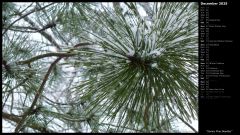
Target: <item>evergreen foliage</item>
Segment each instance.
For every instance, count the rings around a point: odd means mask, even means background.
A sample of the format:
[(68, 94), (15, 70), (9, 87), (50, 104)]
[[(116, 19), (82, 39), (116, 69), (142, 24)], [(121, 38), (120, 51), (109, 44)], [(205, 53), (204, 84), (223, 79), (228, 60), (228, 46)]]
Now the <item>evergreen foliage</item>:
[(2, 103), (3, 119), (10, 122), (12, 128), (4, 132), (158, 132), (184, 132), (177, 128), (177, 123), (182, 122), (194, 132), (198, 132), (191, 125), (192, 120), (198, 120), (198, 73), (198, 3), (174, 2), (166, 2), (144, 3), (135, 2), (129, 3), (45, 3), (33, 2), (21, 7), (19, 3), (4, 2), (2, 8), (2, 85)]

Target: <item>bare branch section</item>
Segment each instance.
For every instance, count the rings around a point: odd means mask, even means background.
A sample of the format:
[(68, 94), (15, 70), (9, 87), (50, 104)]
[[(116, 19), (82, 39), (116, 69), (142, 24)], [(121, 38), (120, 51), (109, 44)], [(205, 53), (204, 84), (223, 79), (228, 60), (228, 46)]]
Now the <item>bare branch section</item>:
[(197, 133), (197, 130), (195, 129), (187, 122), (175, 112), (174, 111), (170, 111), (176, 116), (178, 117), (176, 118), (178, 118), (186, 125), (192, 130), (196, 133)]
[(55, 66), (57, 63), (58, 62), (62, 59), (62, 57), (58, 57), (50, 66), (43, 80), (41, 85), (37, 91), (35, 95), (35, 97), (29, 109), (24, 113), (22, 118), (17, 125), (15, 129), (15, 132), (18, 133), (22, 127), (26, 119), (30, 114), (33, 111), (34, 107), (36, 104), (43, 90), (45, 85), (52, 70)]
[[(36, 8), (38, 9), (35, 8), (33, 9), (29, 12), (25, 14), (20, 16), (21, 17), (17, 19), (8, 26), (3, 33), (3, 36), (12, 25), (13, 27), (13, 23), (14, 24), (25, 17), (37, 11), (43, 10), (44, 9), (54, 4), (55, 3), (51, 3), (41, 8)], [(20, 12), (17, 13), (22, 14)]]
[[(51, 43), (59, 50), (61, 50), (60, 46), (51, 35), (44, 31), (40, 30), (41, 31), (37, 31)], [(28, 17), (26, 17), (23, 19), (27, 22), (33, 27), (37, 29), (38, 29), (37, 25)]]
[[(36, 32), (37, 30), (37, 29), (33, 27), (23, 26), (14, 26), (16, 25), (12, 26), (12, 28), (15, 28), (12, 30), (17, 29), (23, 29), (27, 30), (25, 29), (33, 30), (35, 30), (31, 32)], [(4, 29), (4, 28), (3, 27), (3, 29)], [(11, 29), (10, 28), (10, 30), (11, 30)]]
[(72, 53), (74, 52), (70, 53), (62, 53), (58, 52), (60, 53), (56, 53), (52, 52), (54, 53), (49, 53), (36, 56), (27, 60), (17, 62), (17, 64), (21, 64), (19, 65), (26, 64), (30, 64), (32, 62), (42, 58), (55, 56), (60, 57), (67, 57), (76, 55), (78, 53)]
[[(44, 28), (38, 29), (34, 27), (30, 27), (20, 26), (11, 26), (13, 27), (8, 29), (10, 30), (17, 31), (19, 32), (34, 33), (41, 32), (47, 29), (52, 28), (56, 26), (56, 23), (55, 22), (51, 22), (47, 24), (43, 27)], [(32, 30), (33, 31), (25, 30), (28, 29)], [(4, 27), (3, 29), (5, 29)]]
[(29, 78), (27, 78), (25, 79), (14, 87), (9, 90), (5, 91), (1, 91), (4, 93), (8, 92), (12, 92), (12, 91), (20, 86), (21, 86), (26, 82), (27, 82)]
[[(32, 124), (27, 126), (33, 129), (37, 130), (43, 133), (53, 133), (56, 131), (53, 131), (45, 127), (42, 127), (42, 126), (35, 123)], [(21, 119), (21, 118), (15, 115), (6, 113), (4, 112), (2, 112), (2, 118), (8, 120), (18, 123)]]
[[(29, 15), (35, 11), (45, 10), (44, 9), (48, 6), (45, 6), (41, 8), (34, 9), (28, 13), (23, 15), (16, 9), (15, 13), (16, 12), (20, 17), (22, 20), (22, 18), (32, 26), (32, 30), (33, 29), (37, 30), (34, 32), (38, 32), (44, 37), (51, 43), (59, 50), (61, 50), (61, 47), (60, 46), (52, 36), (48, 33), (43, 30), (46, 30), (48, 28), (55, 27), (56, 25), (56, 24), (52, 22), (52, 23), (47, 24), (46, 26), (42, 28), (38, 28), (37, 24), (28, 17), (28, 15)], [(52, 2), (51, 4), (47, 5), (49, 6), (53, 4)], [(10, 28), (9, 26), (5, 31)]]
[(192, 130), (196, 133), (197, 133), (197, 130), (192, 127), (189, 123), (184, 120), (184, 119), (177, 115), (178, 118), (186, 125)]

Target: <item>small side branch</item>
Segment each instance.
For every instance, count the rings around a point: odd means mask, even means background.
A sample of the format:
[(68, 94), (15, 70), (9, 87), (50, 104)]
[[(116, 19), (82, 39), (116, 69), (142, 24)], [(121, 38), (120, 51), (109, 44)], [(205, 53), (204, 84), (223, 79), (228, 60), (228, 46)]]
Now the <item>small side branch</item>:
[(196, 133), (198, 132), (187, 122), (181, 117), (176, 113), (172, 111), (175, 116), (177, 116), (177, 118), (178, 118), (186, 125), (192, 130)]
[[(22, 15), (19, 11), (14, 11), (20, 16), (21, 20), (22, 18), (32, 26), (32, 28), (36, 30), (36, 31), (33, 32), (38, 32), (44, 37), (51, 43), (59, 50), (61, 50), (61, 47), (60, 46), (52, 36), (48, 33), (43, 30), (45, 30), (49, 28), (54, 27), (56, 26), (55, 22), (52, 22), (48, 24), (42, 28), (39, 28), (36, 23), (29, 18), (28, 16), (29, 14)], [(35, 9), (34, 12), (35, 10), (40, 11), (39, 9)], [(10, 28), (9, 26), (5, 31)], [(45, 8), (39, 8), (42, 10)], [(44, 7), (46, 7), (45, 5)]]
[[(2, 113), (2, 118), (8, 120), (18, 123), (21, 119), (20, 117), (16, 115), (10, 114), (3, 112)], [(49, 129), (45, 128), (47, 127), (43, 127), (40, 125), (36, 124), (33, 124), (29, 125), (30, 128), (35, 129), (43, 133), (53, 133), (56, 132)]]
[(62, 57), (58, 57), (50, 66), (43, 80), (41, 85), (38, 90), (37, 90), (33, 101), (29, 109), (24, 113), (22, 118), (17, 125), (15, 129), (15, 132), (18, 133), (22, 127), (27, 118), (31, 113), (34, 109), (34, 107), (36, 104), (38, 100), (44, 89), (44, 87), (52, 70), (55, 66), (57, 63), (58, 62), (62, 59)]
[[(21, 16), (9, 25), (5, 30), (2, 35), (4, 35), (11, 26), (13, 26), (13, 24), (14, 24), (18, 21), (31, 14), (37, 11), (43, 10), (44, 9), (49, 6), (54, 4), (55, 3), (50, 3), (50, 4), (38, 9), (33, 9), (29, 12)], [(19, 11), (19, 13), (20, 13), (20, 12)]]
[[(61, 50), (61, 47), (60, 46), (51, 35), (43, 30), (38, 30), (40, 31), (36, 31), (38, 32), (44, 37), (51, 43), (59, 50)], [(37, 29), (39, 29), (37, 26), (37, 24), (33, 22), (30, 18), (26, 16), (26, 17), (23, 19), (27, 22), (33, 27)]]
[(46, 53), (48, 54), (44, 54), (36, 56), (27, 60), (17, 62), (17, 64), (23, 65), (24, 64), (30, 64), (32, 62), (42, 58), (55, 56), (60, 57), (67, 57), (76, 55), (78, 53)]
[[(39, 33), (47, 29), (52, 28), (56, 26), (56, 23), (55, 22), (51, 22), (49, 23), (40, 29), (38, 29), (34, 27), (19, 26), (11, 26), (13, 27), (8, 29), (10, 30), (19, 32), (34, 33), (40, 32)], [(25, 29), (30, 29), (28, 30), (27, 30)], [(5, 29), (7, 28), (2, 28)], [(28, 31), (30, 30), (31, 30), (32, 31)]]
[(179, 116), (177, 116), (181, 121), (191, 129), (196, 133), (198, 132), (187, 122), (185, 120)]

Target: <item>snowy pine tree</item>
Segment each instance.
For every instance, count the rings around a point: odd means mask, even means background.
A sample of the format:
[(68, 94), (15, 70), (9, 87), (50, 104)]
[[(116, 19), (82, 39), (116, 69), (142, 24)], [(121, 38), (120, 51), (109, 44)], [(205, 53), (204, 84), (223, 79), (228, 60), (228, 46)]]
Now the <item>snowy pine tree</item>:
[(197, 3), (172, 2), (138, 3), (42, 3), (38, 2), (28, 3), (18, 3), (4, 2), (2, 8), (2, 90), (2, 117), (10, 128), (3, 128), (5, 132), (158, 132), (185, 132), (187, 131), (178, 127), (178, 123), (183, 123), (189, 128), (188, 132), (198, 132), (191, 125), (192, 121), (198, 119), (198, 73), (198, 7)]

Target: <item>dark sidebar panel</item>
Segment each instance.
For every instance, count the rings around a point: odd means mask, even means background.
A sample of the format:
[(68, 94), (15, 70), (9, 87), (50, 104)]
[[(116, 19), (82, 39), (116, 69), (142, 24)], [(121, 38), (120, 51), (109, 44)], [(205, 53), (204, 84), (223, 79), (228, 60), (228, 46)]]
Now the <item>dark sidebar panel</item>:
[(199, 2), (199, 129), (200, 133), (230, 133), (232, 134), (237, 132), (237, 129), (235, 123), (238, 122), (239, 113), (237, 113), (237, 109), (239, 106), (235, 99), (238, 98), (236, 94), (240, 89), (240, 82), (238, 77), (240, 68), (239, 69), (240, 55), (239, 44), (237, 43), (240, 38), (239, 30), (237, 30), (240, 24), (236, 22), (240, 19), (240, 6), (238, 6), (239, 10), (236, 13), (236, 3), (231, 2), (227, 1), (221, 2), (215, 2), (208, 1), (204, 2)]

